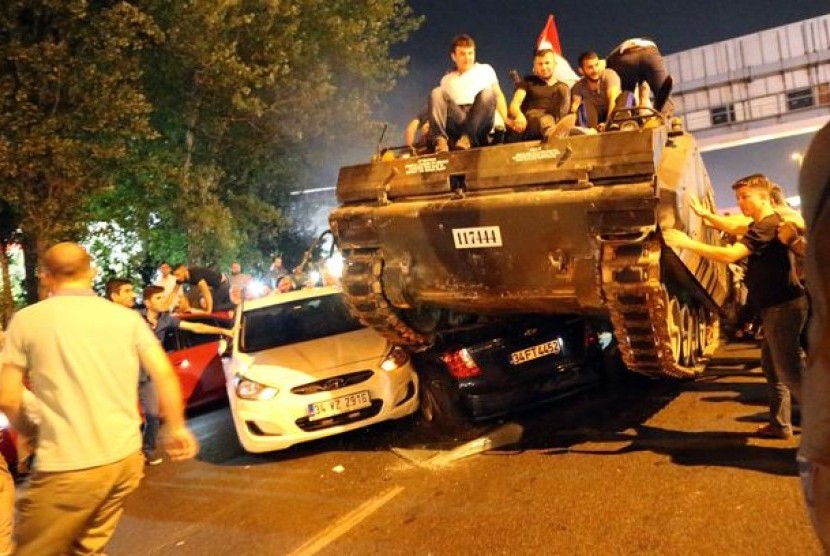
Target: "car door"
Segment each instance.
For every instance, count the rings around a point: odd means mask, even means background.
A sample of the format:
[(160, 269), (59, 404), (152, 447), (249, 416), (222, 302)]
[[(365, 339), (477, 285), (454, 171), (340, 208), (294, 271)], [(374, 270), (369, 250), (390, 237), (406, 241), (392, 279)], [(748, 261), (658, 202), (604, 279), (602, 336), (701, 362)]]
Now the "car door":
[[(191, 408), (222, 399), (226, 396), (225, 389), (225, 379), (218, 350), (218, 342), (221, 336), (210, 334), (198, 334), (179, 328), (172, 331), (164, 341), (165, 349), (179, 379), (185, 406)], [(211, 316), (187, 317), (188, 322), (198, 322), (223, 327), (229, 327), (230, 323)]]

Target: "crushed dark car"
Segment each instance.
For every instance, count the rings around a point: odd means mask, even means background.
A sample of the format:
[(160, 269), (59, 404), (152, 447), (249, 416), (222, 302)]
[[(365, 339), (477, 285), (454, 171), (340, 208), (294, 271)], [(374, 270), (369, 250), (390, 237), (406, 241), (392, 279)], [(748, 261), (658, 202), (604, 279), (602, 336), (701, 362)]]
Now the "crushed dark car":
[(439, 334), (432, 347), (413, 356), (413, 361), (421, 380), (421, 411), (423, 418), (437, 426), (446, 428), (493, 419), (515, 411), (555, 400), (597, 384), (604, 376), (603, 334), (598, 334), (586, 319), (578, 316), (517, 315), (503, 318), (482, 320)]

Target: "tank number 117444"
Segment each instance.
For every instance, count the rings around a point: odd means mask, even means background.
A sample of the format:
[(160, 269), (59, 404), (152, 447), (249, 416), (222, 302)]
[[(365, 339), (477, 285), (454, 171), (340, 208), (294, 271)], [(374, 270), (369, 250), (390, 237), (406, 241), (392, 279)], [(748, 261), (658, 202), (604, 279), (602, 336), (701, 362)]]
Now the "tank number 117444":
[(454, 244), (457, 249), (479, 248), (502, 247), (502, 239), (499, 226), (484, 226), (482, 227), (460, 228), (453, 228), (453, 234)]

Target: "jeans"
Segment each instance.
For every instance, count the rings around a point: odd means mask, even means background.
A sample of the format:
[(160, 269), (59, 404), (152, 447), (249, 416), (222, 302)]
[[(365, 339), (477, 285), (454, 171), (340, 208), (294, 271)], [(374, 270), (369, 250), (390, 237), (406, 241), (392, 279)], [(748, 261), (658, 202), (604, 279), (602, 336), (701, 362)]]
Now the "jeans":
[(156, 441), (160, 427), (159, 402), (155, 388), (151, 380), (147, 379), (139, 382), (138, 394), (140, 405), (144, 414), (144, 425), (142, 431), (142, 452), (147, 456), (153, 453), (156, 447)]
[(761, 366), (768, 382), (770, 410), (770, 425), (782, 429), (791, 430), (791, 394), (798, 400), (800, 396), (801, 377), (804, 371), (804, 355), (799, 339), (807, 318), (808, 302), (805, 295), (781, 304), (765, 308), (760, 310), (764, 336), (761, 348)]
[(456, 140), (465, 134), (469, 137), (472, 147), (486, 145), (488, 135), (493, 127), (496, 107), (496, 96), (492, 89), (484, 89), (477, 94), (472, 105), (458, 106), (443, 89), (437, 87), (430, 93), (429, 107), (430, 135), (434, 138), (441, 137)]
[(672, 85), (663, 57), (657, 48), (649, 46), (649, 47), (632, 48), (621, 54), (617, 51), (608, 56), (606, 63), (608, 67), (614, 70), (619, 74), (621, 81), (621, 87), (623, 91), (633, 91), (638, 84), (644, 81), (648, 83), (656, 100), (654, 108), (665, 115), (666, 111), (664, 109), (668, 103), (668, 98)]
[[(600, 123), (606, 123), (608, 115), (608, 107), (604, 104), (596, 104), (592, 98), (583, 98), (577, 112), (578, 120), (580, 126), (596, 129)], [(632, 94), (624, 90), (617, 98), (615, 103), (614, 110), (633, 107), (637, 104)]]

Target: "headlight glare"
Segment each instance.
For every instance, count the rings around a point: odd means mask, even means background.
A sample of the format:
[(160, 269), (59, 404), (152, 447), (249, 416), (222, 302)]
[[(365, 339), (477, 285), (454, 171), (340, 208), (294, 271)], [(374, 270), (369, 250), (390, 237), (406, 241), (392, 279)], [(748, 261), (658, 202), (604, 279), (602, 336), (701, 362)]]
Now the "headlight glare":
[(390, 351), (381, 363), (381, 368), (386, 371), (389, 372), (401, 367), (407, 363), (409, 359), (409, 355), (403, 348), (395, 346)]

